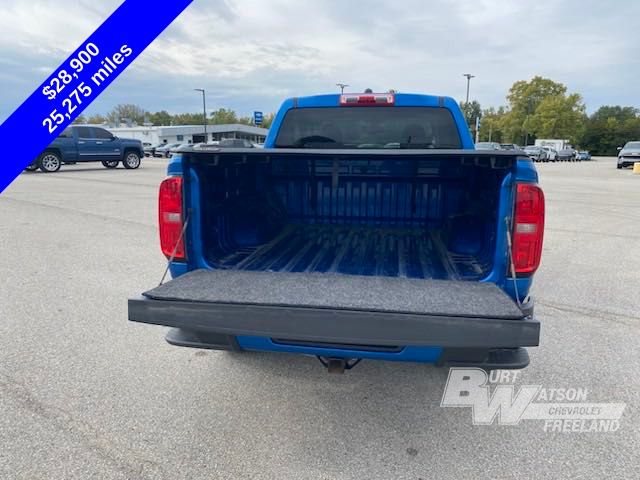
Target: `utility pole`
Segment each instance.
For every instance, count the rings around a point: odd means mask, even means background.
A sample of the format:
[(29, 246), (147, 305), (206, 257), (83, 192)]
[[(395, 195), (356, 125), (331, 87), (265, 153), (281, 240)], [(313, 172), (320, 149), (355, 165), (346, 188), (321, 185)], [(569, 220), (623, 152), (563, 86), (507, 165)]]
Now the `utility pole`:
[(205, 143), (208, 143), (207, 128), (207, 124), (206, 103), (206, 99), (205, 90), (203, 89), (194, 89), (194, 91), (198, 91), (202, 93), (203, 109), (204, 131)]
[(337, 83), (336, 86), (338, 86), (341, 90), (341, 94), (345, 93), (344, 92), (345, 87), (347, 87), (350, 85), (342, 83)]
[(475, 78), (475, 76), (471, 74), (467, 73), (462, 75), (467, 78), (466, 98), (465, 105), (465, 106), (468, 105), (469, 99), (470, 82), (471, 78)]

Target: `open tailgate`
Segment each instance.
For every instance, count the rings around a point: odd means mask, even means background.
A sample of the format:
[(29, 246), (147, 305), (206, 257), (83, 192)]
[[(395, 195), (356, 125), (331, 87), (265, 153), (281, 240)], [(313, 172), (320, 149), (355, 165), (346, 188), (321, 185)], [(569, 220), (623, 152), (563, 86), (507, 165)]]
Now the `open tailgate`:
[(466, 347), (508, 348), (539, 345), (539, 322), (523, 313), (513, 300), (492, 283), (411, 279), (390, 277), (225, 270), (195, 270), (129, 300), (129, 319), (133, 321), (231, 335), (250, 335), (293, 340), (368, 345), (424, 345)]

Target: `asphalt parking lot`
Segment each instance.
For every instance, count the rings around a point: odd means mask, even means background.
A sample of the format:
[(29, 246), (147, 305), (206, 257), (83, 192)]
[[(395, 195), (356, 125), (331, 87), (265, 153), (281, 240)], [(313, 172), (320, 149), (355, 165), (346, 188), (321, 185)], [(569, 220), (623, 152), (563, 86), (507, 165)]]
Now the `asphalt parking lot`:
[(447, 372), (427, 365), (366, 361), (343, 376), (328, 375), (315, 358), (272, 354), (243, 354), (175, 348), (163, 342), (164, 328), (128, 323), (126, 299), (158, 283), (166, 263), (158, 248), (156, 225), (156, 193), (167, 160), (147, 159), (139, 170), (107, 170), (98, 164), (67, 166), (56, 174), (24, 173), (0, 198), (0, 319), (0, 479), (98, 479), (293, 478), (297, 479), (558, 478), (637, 478), (640, 467), (640, 354), (640, 176), (616, 169), (614, 158), (601, 158), (591, 162), (538, 165), (547, 200), (547, 226), (542, 270), (535, 276), (536, 313), (543, 323), (541, 347), (531, 350), (532, 364), (522, 372), (519, 384), (586, 388), (593, 402), (625, 402), (627, 406), (618, 431), (607, 433), (544, 433), (541, 421), (525, 421), (517, 426), (472, 426), (470, 410), (439, 407)]

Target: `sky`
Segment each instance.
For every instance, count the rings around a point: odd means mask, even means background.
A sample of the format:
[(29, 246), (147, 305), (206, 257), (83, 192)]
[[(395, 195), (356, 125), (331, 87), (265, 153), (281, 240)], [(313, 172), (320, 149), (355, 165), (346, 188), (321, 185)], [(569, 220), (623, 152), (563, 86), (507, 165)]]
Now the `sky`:
[[(87, 109), (84, 114), (105, 113), (118, 104), (133, 103), (149, 111), (166, 110), (171, 113), (199, 112), (202, 98), (193, 88), (206, 88), (208, 109), (230, 108), (245, 116), (256, 110), (274, 112), (284, 98), (337, 91), (336, 82), (349, 83), (347, 91), (388, 90), (445, 95), (464, 100), (467, 85), (463, 73), (472, 73), (470, 99), (479, 101), (483, 107), (504, 105), (507, 91), (514, 82), (540, 75), (565, 84), (570, 92), (581, 93), (590, 113), (602, 105), (640, 106), (640, 39), (636, 28), (640, 18), (640, 3), (636, 0), (512, 0), (394, 0), (197, 0), (103, 93)], [(122, 1), (116, 0), (0, 0), (0, 122), (13, 112), (71, 52), (81, 44)], [(144, 18), (132, 19), (131, 28), (144, 28)], [(149, 2), (150, 8), (161, 8), (162, 2)]]

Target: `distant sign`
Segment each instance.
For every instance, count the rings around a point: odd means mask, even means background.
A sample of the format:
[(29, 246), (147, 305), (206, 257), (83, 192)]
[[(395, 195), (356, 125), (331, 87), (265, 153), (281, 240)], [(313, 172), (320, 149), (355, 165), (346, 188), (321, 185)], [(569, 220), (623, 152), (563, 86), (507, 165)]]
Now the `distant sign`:
[(254, 124), (257, 125), (262, 125), (263, 121), (263, 112), (257, 111), (255, 111), (254, 114)]

